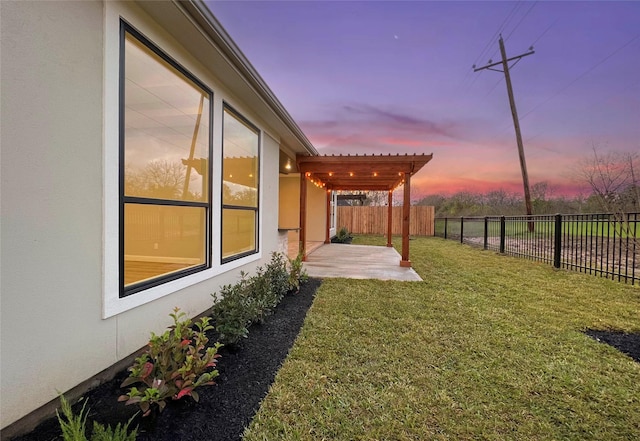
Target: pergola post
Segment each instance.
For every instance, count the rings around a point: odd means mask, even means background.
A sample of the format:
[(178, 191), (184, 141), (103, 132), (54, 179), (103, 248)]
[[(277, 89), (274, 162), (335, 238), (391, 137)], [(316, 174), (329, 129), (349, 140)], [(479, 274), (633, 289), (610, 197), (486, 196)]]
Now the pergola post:
[(300, 221), (299, 244), (299, 252), (302, 256), (302, 260), (306, 262), (306, 219), (307, 187), (307, 183), (306, 174), (301, 172), (300, 175)]
[[(300, 206), (301, 212), (300, 229), (301, 251), (306, 259), (306, 232), (308, 212), (306, 208), (307, 198), (306, 179), (310, 180), (318, 186), (335, 191), (339, 190), (362, 191), (388, 191), (404, 183), (404, 200), (402, 214), (402, 253), (400, 265), (404, 267), (410, 267), (409, 252), (410, 200), (410, 177), (417, 172), (432, 159), (432, 154), (410, 155), (365, 155), (361, 156), (355, 155), (296, 156), (297, 167), (301, 172), (301, 202)], [(389, 193), (389, 203), (387, 241), (387, 246), (392, 246), (393, 220), (393, 208), (392, 193)], [(330, 211), (330, 201), (327, 199), (327, 211)], [(330, 224), (329, 212), (326, 221)], [(315, 209), (309, 211), (315, 213)]]
[(411, 267), (411, 263), (409, 259), (409, 237), (410, 215), (410, 173), (404, 173), (404, 193), (403, 204), (402, 227), (402, 249), (400, 265), (402, 267)]
[(331, 243), (330, 235), (331, 215), (331, 190), (326, 190), (326, 228), (325, 242), (323, 243), (327, 244)]
[(392, 247), (392, 229), (393, 217), (392, 212), (393, 208), (392, 204), (393, 200), (393, 190), (389, 190), (388, 193), (388, 214), (387, 243), (387, 247)]

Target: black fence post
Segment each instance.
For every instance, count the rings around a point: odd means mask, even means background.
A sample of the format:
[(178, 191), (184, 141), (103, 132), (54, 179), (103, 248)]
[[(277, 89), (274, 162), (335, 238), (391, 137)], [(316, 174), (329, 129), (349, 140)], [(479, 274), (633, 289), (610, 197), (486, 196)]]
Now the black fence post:
[(502, 254), (504, 254), (505, 250), (505, 243), (506, 229), (505, 216), (501, 216), (500, 221), (500, 244), (499, 246), (501, 255)]
[(461, 215), (460, 220), (460, 242), (463, 243), (464, 243), (463, 239), (464, 235), (463, 236), (464, 230), (464, 219)]
[(562, 214), (556, 214), (555, 217), (554, 240), (554, 268), (561, 268), (561, 258), (562, 236)]
[(484, 219), (484, 238), (483, 249), (486, 250), (487, 250), (488, 246), (488, 217), (485, 216)]
[(444, 239), (447, 239), (447, 224), (448, 219), (446, 216), (444, 219)]

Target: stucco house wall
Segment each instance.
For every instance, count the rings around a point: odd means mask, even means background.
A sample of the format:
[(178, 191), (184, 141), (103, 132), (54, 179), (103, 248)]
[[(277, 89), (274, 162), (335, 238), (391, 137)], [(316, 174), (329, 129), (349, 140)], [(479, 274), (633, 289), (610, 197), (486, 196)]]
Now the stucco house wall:
[(279, 225), (283, 228), (299, 228), (300, 224), (300, 177), (299, 173), (291, 173), (293, 174), (281, 175), (280, 178), (280, 189), (279, 212)]
[[(1, 385), (0, 422), (3, 429), (56, 397), (146, 345), (150, 332), (161, 332), (171, 323), (168, 314), (176, 305), (193, 317), (212, 306), (210, 294), (225, 284), (235, 283), (241, 270), (248, 272), (265, 263), (278, 245), (278, 215), (266, 207), (278, 207), (279, 191), (278, 161), (280, 149), (287, 149), (289, 154), (314, 152), (294, 130), (256, 92), (256, 84), (239, 73), (222, 49), (202, 30), (203, 15), (195, 14), (193, 5), (170, 2), (4, 2), (0, 2), (1, 79), (0, 250), (1, 337), (0, 378)], [(212, 268), (121, 299), (114, 291), (118, 278), (117, 249), (118, 233), (118, 65), (119, 25), (121, 16), (213, 90)], [(220, 263), (221, 136), (223, 102), (231, 105), (261, 131), (261, 151), (258, 253), (224, 264)]]
[(314, 242), (324, 242), (326, 235), (326, 190), (315, 186), (308, 182), (307, 187), (307, 240)]

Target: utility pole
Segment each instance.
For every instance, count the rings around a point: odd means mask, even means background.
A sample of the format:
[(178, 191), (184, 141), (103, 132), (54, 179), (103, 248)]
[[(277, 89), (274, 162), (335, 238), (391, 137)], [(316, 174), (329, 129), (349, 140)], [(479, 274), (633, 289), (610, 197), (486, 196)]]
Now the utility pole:
[[(500, 34), (499, 43), (502, 61), (493, 63), (491, 59), (488, 64), (479, 68), (473, 66), (474, 72), (477, 72), (486, 69), (504, 73), (514, 125), (519, 155), (520, 165), (522, 174), (527, 215), (533, 215), (528, 176), (521, 133), (511, 81), (508, 63), (515, 60), (514, 66), (523, 57), (534, 54), (533, 47), (529, 47), (529, 52), (513, 57), (507, 58), (503, 39)], [(534, 232), (534, 225), (531, 220), (528, 224), (528, 228), (530, 232)], [(502, 70), (496, 69), (494, 67), (502, 64)]]

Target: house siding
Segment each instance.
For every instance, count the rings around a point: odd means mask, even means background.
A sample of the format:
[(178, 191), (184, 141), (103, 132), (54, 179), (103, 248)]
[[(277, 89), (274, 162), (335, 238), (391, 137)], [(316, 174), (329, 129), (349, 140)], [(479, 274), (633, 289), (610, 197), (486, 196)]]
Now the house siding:
[[(181, 31), (167, 31), (133, 3), (71, 2), (0, 2), (2, 100), (1, 147), (0, 291), (1, 295), (1, 373), (0, 424), (4, 428), (53, 399), (141, 348), (147, 342), (150, 331), (161, 332), (171, 323), (168, 314), (176, 305), (193, 317), (211, 307), (211, 294), (225, 284), (235, 283), (241, 270), (251, 272), (267, 261), (278, 246), (278, 215), (271, 207), (278, 207), (278, 162), (280, 146), (277, 131), (266, 123), (251, 101), (234, 92), (239, 78), (227, 79), (200, 63), (192, 42), (175, 40)], [(113, 59), (104, 40), (118, 34), (112, 24), (123, 15), (214, 91), (213, 236), (213, 268), (189, 285), (140, 305), (109, 315), (104, 314), (105, 281), (115, 276), (103, 250), (113, 244), (114, 237), (106, 234), (106, 219), (113, 204), (104, 197), (113, 194), (114, 170), (107, 163), (117, 145), (113, 143), (114, 99), (109, 85), (116, 67), (104, 61)], [(261, 149), (260, 253), (224, 266), (219, 259), (220, 156), (223, 101), (228, 102), (263, 132)], [(176, 17), (176, 23), (189, 23), (183, 17)]]
[(55, 2), (0, 2), (2, 71), (1, 184), (1, 326), (2, 349), (1, 366), (1, 422), (3, 427), (54, 397), (57, 390), (65, 390), (114, 362), (113, 338), (116, 330), (115, 321), (100, 321), (102, 219), (102, 44), (103, 9), (100, 3), (76, 2), (72, 5)]

